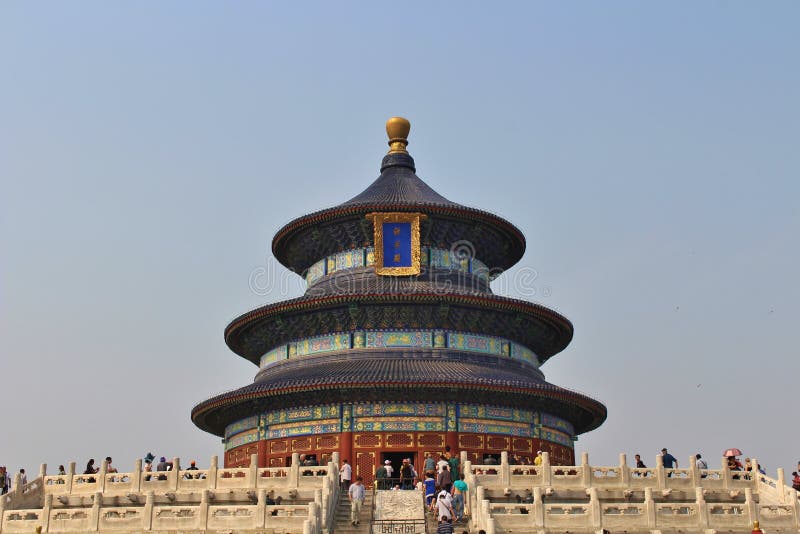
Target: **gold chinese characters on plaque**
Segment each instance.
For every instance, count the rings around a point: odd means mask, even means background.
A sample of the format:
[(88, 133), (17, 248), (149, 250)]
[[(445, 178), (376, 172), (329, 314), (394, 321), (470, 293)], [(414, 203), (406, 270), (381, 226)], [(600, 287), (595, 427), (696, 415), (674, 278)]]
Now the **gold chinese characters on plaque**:
[(420, 271), (420, 221), (425, 218), (425, 214), (417, 213), (389, 212), (391, 213), (368, 213), (367, 218), (373, 220), (374, 232), (374, 245), (375, 271), (377, 275), (392, 276), (401, 276), (418, 275)]

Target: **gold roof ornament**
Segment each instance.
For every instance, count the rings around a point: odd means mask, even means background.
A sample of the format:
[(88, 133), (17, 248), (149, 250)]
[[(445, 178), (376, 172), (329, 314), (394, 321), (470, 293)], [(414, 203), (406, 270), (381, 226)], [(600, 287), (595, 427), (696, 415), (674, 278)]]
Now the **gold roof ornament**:
[(410, 122), (406, 119), (402, 117), (392, 117), (386, 121), (386, 129), (389, 139), (388, 143), (390, 147), (389, 153), (408, 153), (406, 147), (408, 144), (408, 137), (410, 130)]

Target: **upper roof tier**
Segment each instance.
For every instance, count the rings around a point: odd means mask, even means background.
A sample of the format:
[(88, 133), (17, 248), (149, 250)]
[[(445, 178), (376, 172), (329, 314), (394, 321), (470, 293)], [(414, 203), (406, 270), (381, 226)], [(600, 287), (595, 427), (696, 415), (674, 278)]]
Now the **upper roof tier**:
[(525, 250), (525, 238), (521, 231), (505, 219), (485, 211), (464, 206), (449, 200), (435, 191), (417, 176), (414, 160), (405, 149), (410, 125), (407, 120), (396, 117), (387, 122), (390, 150), (383, 159), (380, 176), (364, 191), (342, 204), (300, 217), (288, 223), (276, 233), (272, 243), (273, 254), (285, 266), (298, 273), (304, 273), (313, 263), (336, 252), (373, 245), (372, 223), (365, 215), (374, 212), (420, 212), (428, 216), (420, 222), (421, 245), (449, 249), (456, 243), (469, 242), (475, 257), (483, 262), (494, 274), (507, 269), (520, 260)]

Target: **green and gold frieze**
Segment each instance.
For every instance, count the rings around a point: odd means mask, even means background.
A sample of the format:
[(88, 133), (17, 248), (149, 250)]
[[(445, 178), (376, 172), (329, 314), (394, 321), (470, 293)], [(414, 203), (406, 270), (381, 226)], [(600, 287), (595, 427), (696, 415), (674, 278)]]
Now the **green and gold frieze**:
[[(363, 267), (370, 267), (375, 265), (375, 252), (374, 247), (366, 247), (340, 252), (320, 260), (310, 266), (304, 276), (309, 287), (324, 277), (342, 271)], [(448, 249), (442, 249), (422, 246), (420, 250), (420, 267), (426, 269), (436, 269), (456, 271), (471, 274), (486, 282), (491, 281), (491, 274), (489, 269), (482, 261), (467, 256), (463, 257)]]
[(391, 330), (376, 330), (336, 333), (293, 341), (272, 349), (260, 358), (260, 368), (265, 368), (270, 365), (286, 359), (354, 349), (383, 349), (402, 348), (447, 349), (484, 354), (494, 356), (503, 356), (539, 367), (539, 363), (535, 353), (531, 350), (519, 344), (503, 338), (462, 332), (451, 332), (440, 330), (415, 330), (393, 329)]

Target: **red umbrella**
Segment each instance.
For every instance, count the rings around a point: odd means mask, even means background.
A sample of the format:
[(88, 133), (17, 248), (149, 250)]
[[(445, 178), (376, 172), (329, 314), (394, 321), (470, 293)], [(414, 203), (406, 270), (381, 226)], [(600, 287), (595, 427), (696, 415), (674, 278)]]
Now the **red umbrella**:
[(740, 449), (736, 448), (729, 448), (724, 451), (723, 456), (726, 457), (734, 457), (739, 456), (743, 454)]

